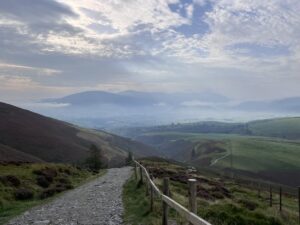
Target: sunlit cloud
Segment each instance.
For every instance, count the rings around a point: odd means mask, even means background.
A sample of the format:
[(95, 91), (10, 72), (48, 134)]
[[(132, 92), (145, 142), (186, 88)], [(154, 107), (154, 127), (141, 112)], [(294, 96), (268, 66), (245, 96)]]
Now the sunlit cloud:
[[(299, 82), (300, 38), (300, 2), (296, 0), (278, 0), (270, 1), (248, 0), (145, 0), (127, 1), (117, 0), (55, 1), (41, 0), (36, 4), (31, 0), (0, 1), (0, 75), (9, 81), (0, 84), (0, 90), (23, 82), (25, 87), (38, 90), (40, 86), (61, 89), (65, 87), (60, 93), (67, 93), (75, 90), (98, 89), (116, 91), (129, 89), (155, 91), (197, 91), (212, 90), (234, 98), (276, 98), (285, 96), (300, 95), (300, 90), (293, 85)], [(289, 91), (277, 90), (283, 87)], [(50, 97), (56, 91), (50, 91)]]

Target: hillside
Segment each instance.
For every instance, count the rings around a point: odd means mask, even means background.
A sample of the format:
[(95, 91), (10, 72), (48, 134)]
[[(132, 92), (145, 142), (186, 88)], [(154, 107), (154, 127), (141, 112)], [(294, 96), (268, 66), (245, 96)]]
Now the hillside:
[(229, 134), (203, 134), (195, 133), (163, 132), (149, 133), (136, 137), (136, 140), (155, 147), (169, 158), (198, 167), (214, 170), (225, 172), (229, 174), (231, 170), (237, 175), (257, 178), (267, 180), (292, 186), (296, 186), (300, 185), (300, 141), (295, 141), (273, 138), (258, 137)]
[(256, 121), (245, 123), (234, 123), (206, 122), (183, 124), (175, 124), (166, 126), (148, 127), (133, 128), (120, 130), (121, 134), (131, 137), (138, 141), (154, 147), (169, 158), (203, 168), (225, 172), (229, 174), (232, 171), (237, 175), (257, 178), (280, 183), (292, 186), (300, 185), (300, 118), (294, 117), (292, 118), (282, 118)]
[(283, 118), (264, 120), (257, 121), (251, 122), (248, 125), (249, 133), (250, 133), (257, 136), (266, 136), (283, 138), (290, 139), (300, 139), (300, 117), (293, 117), (289, 118)]
[(130, 149), (136, 156), (147, 156), (156, 154), (155, 150), (152, 148), (128, 139), (100, 131), (89, 130), (80, 128), (67, 123), (46, 117), (4, 103), (0, 103), (0, 154), (7, 157), (1, 157), (1, 161), (29, 161), (64, 162), (73, 163), (82, 162), (87, 157), (90, 146), (94, 144), (101, 148), (105, 162), (110, 166), (122, 164), (127, 156)]
[[(188, 179), (192, 178), (197, 180), (196, 198), (197, 204), (197, 215), (214, 225), (295, 225), (299, 223), (298, 212), (298, 204), (297, 197), (286, 193), (287, 189), (283, 188), (282, 205), (282, 212), (279, 211), (279, 203), (278, 186), (273, 185), (272, 206), (269, 203), (269, 184), (265, 186), (252, 182), (242, 183), (241, 180), (237, 180), (215, 177), (214, 175), (205, 173), (201, 170), (191, 170), (181, 165), (162, 160), (152, 159), (145, 159), (140, 161), (154, 177), (153, 181), (160, 190), (163, 190), (163, 178), (170, 177), (169, 188), (171, 194), (171, 198), (185, 207), (189, 209), (189, 203), (188, 196), (189, 188)], [(161, 224), (162, 212), (161, 198), (154, 198), (153, 209), (149, 211), (150, 205), (149, 197), (145, 194), (147, 186), (141, 185), (134, 175), (124, 187), (123, 197), (125, 206), (124, 217), (126, 224), (138, 225), (143, 224), (154, 225)], [(176, 224), (188, 224), (182, 215), (170, 209), (169, 218)]]
[(0, 144), (0, 161), (11, 162), (31, 162), (29, 163), (36, 162), (43, 162), (42, 160), (38, 158), (20, 151), (18, 151), (10, 147)]
[(181, 123), (161, 126), (147, 127), (127, 128), (123, 128), (116, 130), (117, 133), (125, 136), (133, 138), (142, 134), (157, 132), (169, 132), (192, 133), (201, 133), (228, 134), (233, 134), (244, 135), (257, 136), (272, 137), (295, 140), (300, 138), (300, 117), (287, 117), (285, 118), (280, 118), (261, 120), (253, 121), (245, 123), (230, 123), (210, 121), (201, 122), (193, 123)]

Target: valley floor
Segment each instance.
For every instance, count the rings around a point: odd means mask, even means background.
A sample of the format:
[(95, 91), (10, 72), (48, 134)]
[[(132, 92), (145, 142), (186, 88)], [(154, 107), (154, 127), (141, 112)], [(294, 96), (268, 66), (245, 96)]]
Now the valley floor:
[(125, 167), (123, 168), (119, 168), (109, 169), (105, 175), (94, 180), (61, 196), (53, 201), (44, 205), (36, 207), (26, 212), (22, 215), (10, 221), (7, 225), (23, 225), (32, 224), (36, 225), (57, 224), (62, 224), (67, 225), (76, 224), (87, 225), (85, 224), (102, 225), (108, 225), (106, 224), (117, 225), (122, 224), (122, 215), (123, 211), (122, 196), (122, 187), (125, 182), (131, 175), (131, 167)]

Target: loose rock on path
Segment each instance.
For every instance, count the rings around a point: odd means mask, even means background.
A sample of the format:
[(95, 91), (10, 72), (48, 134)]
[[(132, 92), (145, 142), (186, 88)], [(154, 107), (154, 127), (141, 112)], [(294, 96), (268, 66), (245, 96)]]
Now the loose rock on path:
[(94, 180), (75, 189), (68, 192), (47, 204), (35, 207), (21, 215), (10, 221), (7, 225), (117, 225), (122, 224), (122, 215), (123, 211), (122, 196), (122, 187), (131, 174), (131, 167), (124, 167), (122, 168), (117, 168), (109, 169), (105, 175)]

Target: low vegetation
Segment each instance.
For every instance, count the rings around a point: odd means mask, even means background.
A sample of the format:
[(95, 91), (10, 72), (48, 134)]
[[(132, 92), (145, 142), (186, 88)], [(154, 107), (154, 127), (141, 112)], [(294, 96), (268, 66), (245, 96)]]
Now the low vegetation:
[(154, 211), (150, 213), (150, 207), (149, 198), (145, 194), (146, 189), (144, 185), (138, 184), (134, 178), (135, 177), (131, 177), (127, 182), (124, 187), (123, 194), (123, 202), (125, 206), (124, 219), (124, 223), (127, 224), (137, 225), (141, 224), (154, 225), (160, 225), (161, 223), (160, 214), (161, 216), (161, 206), (158, 201), (155, 201)]
[[(283, 208), (281, 212), (279, 210), (278, 200), (279, 196), (273, 192), (273, 207), (269, 207), (269, 192), (261, 190), (260, 192), (252, 188), (238, 184), (230, 180), (209, 177), (192, 171), (188, 171), (185, 167), (165, 161), (149, 160), (143, 160), (142, 163), (146, 166), (148, 171), (155, 177), (154, 181), (161, 190), (162, 188), (162, 178), (167, 176), (170, 177), (170, 190), (172, 198), (184, 206), (188, 208), (188, 187), (187, 182), (188, 178), (196, 178), (198, 181), (197, 195), (198, 209), (198, 215), (216, 225), (252, 225), (256, 224), (263, 225), (294, 225), (298, 224), (297, 204), (297, 199), (289, 195), (283, 195)], [(156, 225), (161, 223), (161, 203), (157, 198), (155, 201), (154, 210), (150, 213), (149, 198), (145, 194), (145, 186), (140, 186), (133, 176), (125, 186), (124, 195), (125, 213), (124, 218), (128, 224), (135, 224)], [(171, 211), (171, 219), (177, 221), (177, 224), (183, 224), (186, 222), (175, 212)]]
[(102, 175), (102, 172), (96, 175), (90, 171), (69, 165), (64, 164), (26, 163), (1, 163), (0, 168), (0, 224), (4, 224), (6, 222), (12, 217), (21, 213), (31, 207), (46, 201), (57, 194), (75, 187), (94, 176)]

